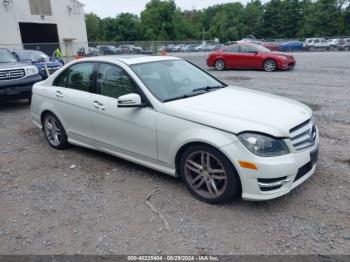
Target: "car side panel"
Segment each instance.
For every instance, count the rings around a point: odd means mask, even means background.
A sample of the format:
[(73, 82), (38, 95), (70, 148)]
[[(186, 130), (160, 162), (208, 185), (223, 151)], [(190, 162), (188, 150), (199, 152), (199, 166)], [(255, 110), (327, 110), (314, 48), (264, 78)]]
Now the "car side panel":
[[(64, 88), (52, 86), (45, 86), (43, 82), (38, 84), (34, 85), (33, 90), (32, 102), (31, 106), (32, 118), (34, 122), (37, 126), (42, 127), (41, 116), (44, 111), (49, 111), (56, 115), (62, 124), (67, 134), (69, 142), (90, 148), (95, 148), (92, 125), (88, 106), (93, 107), (93, 94), (81, 92)], [(57, 97), (57, 91), (61, 91), (63, 98)]]
[(130, 155), (150, 161), (157, 161), (156, 134), (156, 112), (150, 108), (122, 108), (118, 107), (118, 99), (113, 98), (100, 95), (95, 95), (95, 100), (102, 104), (100, 109), (95, 108), (91, 113), (95, 134), (96, 145), (98, 149), (108, 152), (122, 153)]
[(94, 108), (93, 100), (94, 101), (95, 94), (90, 93), (67, 88), (59, 87), (52, 87), (55, 91), (55, 97), (57, 91), (61, 92), (62, 96), (57, 98), (57, 108), (60, 114), (66, 123), (65, 130), (68, 136), (68, 140), (76, 143), (82, 144), (86, 146), (95, 148), (94, 137), (91, 115)]
[(219, 149), (221, 147), (232, 143), (238, 139), (233, 134), (213, 128), (172, 116), (161, 113), (157, 113), (157, 136), (158, 158), (160, 164), (174, 168), (175, 168), (175, 158), (177, 153), (184, 145), (195, 142), (199, 142), (208, 144)]
[(261, 69), (262, 62), (262, 58), (259, 54), (247, 53), (243, 53), (241, 54), (240, 55), (240, 68), (243, 69)]
[(223, 54), (225, 65), (226, 68), (235, 69), (240, 68), (240, 54), (238, 53), (232, 53), (226, 52), (228, 53), (223, 53)]

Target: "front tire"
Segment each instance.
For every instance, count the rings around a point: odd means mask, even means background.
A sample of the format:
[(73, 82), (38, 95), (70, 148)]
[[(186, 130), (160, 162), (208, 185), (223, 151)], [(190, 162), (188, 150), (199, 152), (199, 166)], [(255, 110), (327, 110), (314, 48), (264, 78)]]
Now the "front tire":
[(275, 61), (271, 59), (268, 59), (264, 61), (263, 68), (266, 72), (272, 72), (276, 70), (277, 69), (277, 65)]
[(221, 59), (217, 60), (216, 59), (215, 66), (214, 64), (216, 70), (219, 71), (223, 71), (225, 68), (225, 64), (223, 60)]
[(50, 146), (56, 149), (63, 149), (67, 147), (68, 145), (67, 136), (65, 131), (61, 123), (57, 117), (54, 114), (50, 113), (46, 113), (43, 118), (43, 129), (45, 136), (46, 139)]
[(237, 173), (231, 162), (218, 150), (210, 146), (200, 144), (198, 145), (192, 146), (186, 149), (183, 153), (180, 160), (180, 174), (187, 187), (194, 197), (203, 202), (211, 204), (219, 204), (227, 202), (238, 196), (241, 190), (240, 181)]

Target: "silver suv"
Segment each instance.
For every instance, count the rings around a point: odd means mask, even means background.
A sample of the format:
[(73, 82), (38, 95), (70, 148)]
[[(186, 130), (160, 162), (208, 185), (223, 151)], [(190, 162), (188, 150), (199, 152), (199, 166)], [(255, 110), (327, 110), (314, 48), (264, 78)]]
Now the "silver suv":
[(0, 48), (0, 101), (6, 100), (10, 100), (27, 99), (31, 102), (32, 90), (33, 84), (42, 80), (38, 70), (35, 66), (29, 64), (21, 63), (17, 60), (9, 50), (5, 48)]

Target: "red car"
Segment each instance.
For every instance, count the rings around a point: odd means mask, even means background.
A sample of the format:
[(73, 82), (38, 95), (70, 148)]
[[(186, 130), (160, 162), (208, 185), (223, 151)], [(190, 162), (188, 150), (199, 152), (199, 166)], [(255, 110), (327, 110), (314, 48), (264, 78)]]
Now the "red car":
[(296, 64), (296, 61), (293, 56), (286, 53), (274, 52), (260, 45), (252, 44), (240, 44), (236, 44), (229, 46), (225, 48), (212, 53), (208, 55), (207, 62), (208, 67), (214, 67), (220, 71), (226, 69), (247, 69), (264, 70), (270, 72), (277, 70), (289, 70), (293, 69)]

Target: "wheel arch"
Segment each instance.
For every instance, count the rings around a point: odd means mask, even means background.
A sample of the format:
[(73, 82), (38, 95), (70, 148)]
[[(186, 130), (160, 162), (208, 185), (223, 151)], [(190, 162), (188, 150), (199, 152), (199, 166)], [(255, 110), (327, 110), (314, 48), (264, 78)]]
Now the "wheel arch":
[(186, 149), (192, 146), (199, 145), (204, 145), (212, 148), (219, 151), (224, 157), (226, 157), (229, 162), (232, 166), (235, 171), (238, 178), (240, 190), (242, 193), (242, 184), (241, 177), (238, 171), (238, 169), (235, 163), (231, 161), (230, 157), (219, 147), (212, 144), (213, 143), (209, 143), (202, 141), (192, 141), (182, 145), (176, 153), (175, 160), (175, 168), (177, 176), (179, 176), (180, 161), (181, 159), (182, 154), (184, 153)]
[[(43, 110), (42, 111), (40, 115), (41, 128), (43, 129), (44, 127), (43, 123), (44, 117), (47, 113), (50, 113), (57, 117), (63, 127), (66, 132), (67, 132), (66, 125), (64, 121), (62, 121), (62, 119), (59, 114), (56, 114), (55, 110), (52, 110), (52, 108), (47, 108)], [(68, 134), (67, 135), (68, 137)]]
[(264, 65), (267, 60), (273, 60), (275, 62), (276, 66), (276, 70), (279, 70), (280, 69), (279, 60), (274, 57), (266, 56), (268, 57), (266, 57), (262, 59), (262, 63), (261, 68), (264, 69)]
[(42, 129), (43, 128), (44, 116), (49, 113), (54, 114), (52, 111), (48, 110), (45, 110), (41, 113), (40, 117), (40, 121), (42, 125)]
[(216, 65), (216, 62), (220, 60), (223, 62), (224, 66), (223, 70), (227, 69), (227, 65), (225, 60), (223, 56), (218, 56), (220, 57), (215, 57), (213, 65), (215, 69)]
[(204, 145), (212, 148), (217, 150), (221, 153), (227, 158), (234, 168), (236, 170), (237, 174), (239, 174), (238, 171), (236, 164), (231, 161), (229, 156), (219, 147), (211, 143), (205, 141), (201, 141), (199, 140), (197, 141), (193, 141), (183, 144), (177, 151), (175, 157), (175, 167), (177, 175), (179, 170), (181, 157), (183, 153), (184, 153), (186, 149), (192, 146), (199, 145)]

